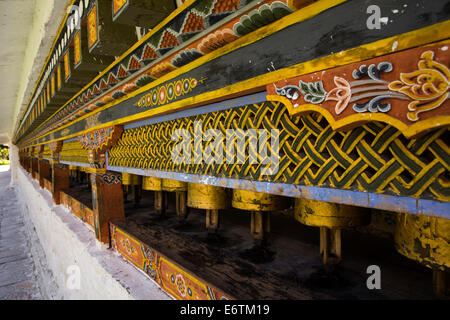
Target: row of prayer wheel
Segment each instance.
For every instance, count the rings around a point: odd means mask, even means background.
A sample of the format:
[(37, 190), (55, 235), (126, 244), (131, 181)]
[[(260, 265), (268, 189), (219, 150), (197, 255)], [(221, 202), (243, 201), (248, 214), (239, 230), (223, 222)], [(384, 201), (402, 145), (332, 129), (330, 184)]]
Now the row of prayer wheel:
[[(220, 211), (231, 207), (249, 212), (251, 216), (250, 233), (256, 244), (263, 245), (270, 231), (270, 212), (285, 209), (291, 205), (288, 198), (276, 195), (227, 188), (151, 177), (145, 177), (124, 173), (122, 180), (123, 185), (142, 185), (143, 190), (155, 191), (155, 209), (159, 212), (164, 213), (165, 207), (164, 192), (176, 192), (176, 209), (178, 217), (185, 218), (187, 214), (187, 207), (206, 210), (206, 227), (209, 232), (215, 232), (219, 229), (220, 219)], [(396, 229), (394, 237), (397, 251), (403, 255), (428, 267), (433, 270), (433, 287), (436, 295), (443, 295), (447, 289), (446, 273), (450, 268), (450, 220), (434, 217), (398, 213), (397, 218)], [(342, 229), (362, 226), (370, 224), (370, 210), (360, 207), (346, 205), (306, 199), (296, 199), (295, 204), (294, 216), (297, 221), (308, 226), (320, 228), (320, 254), (323, 262), (326, 266), (331, 267), (339, 263), (342, 256), (342, 245), (341, 233)]]

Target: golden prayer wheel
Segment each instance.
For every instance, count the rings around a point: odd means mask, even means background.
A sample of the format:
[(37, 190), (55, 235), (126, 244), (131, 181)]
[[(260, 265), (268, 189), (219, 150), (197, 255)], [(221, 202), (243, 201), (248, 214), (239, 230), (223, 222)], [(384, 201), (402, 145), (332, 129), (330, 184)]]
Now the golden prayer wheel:
[(359, 207), (338, 204), (306, 199), (296, 199), (295, 210), (295, 219), (304, 224), (309, 226), (333, 228), (341, 228), (362, 226), (370, 223), (370, 214), (363, 209)]
[(153, 177), (144, 177), (143, 180), (142, 188), (143, 190), (152, 191), (162, 191), (162, 179)]
[(187, 216), (186, 194), (188, 186), (189, 185), (185, 182), (174, 180), (166, 179), (162, 179), (162, 190), (168, 192), (176, 192), (176, 212), (178, 217), (184, 220)]
[(305, 199), (296, 199), (295, 208), (295, 219), (304, 224), (310, 226), (320, 227), (320, 253), (324, 264), (328, 266), (334, 265), (340, 262), (342, 257), (341, 244), (341, 229), (366, 225), (370, 223), (370, 213), (365, 209), (358, 207)]
[(270, 232), (270, 211), (280, 210), (289, 207), (289, 200), (283, 197), (275, 195), (244, 190), (239, 190), (235, 189), (233, 192), (232, 206), (237, 209), (248, 211), (251, 211), (251, 235), (253, 239), (259, 242), (265, 240)]
[(397, 251), (408, 258), (418, 262), (433, 270), (433, 283), (434, 291), (437, 296), (444, 296), (449, 289), (449, 285), (446, 273), (450, 270), (450, 220), (441, 218), (428, 216), (398, 213), (395, 234), (394, 238)]
[(70, 177), (75, 179), (76, 177), (77, 179), (77, 175), (78, 167), (73, 165), (69, 165), (70, 175)]
[(233, 194), (232, 205), (234, 208), (249, 211), (271, 211), (284, 209), (288, 207), (289, 203), (288, 199), (280, 196), (269, 194), (243, 190), (233, 190)]
[(225, 209), (229, 208), (230, 199), (229, 194), (229, 190), (225, 188), (208, 185), (189, 183), (188, 186), (188, 195), (187, 206), (194, 208), (206, 210), (206, 228), (210, 231), (217, 231), (219, 227), (219, 210)]
[(126, 189), (124, 195), (126, 199), (126, 201), (128, 201), (127, 197), (128, 199), (129, 188), (131, 188), (132, 196), (134, 200), (135, 206), (137, 207), (139, 206), (140, 198), (140, 189), (139, 187), (142, 183), (142, 177), (138, 175), (126, 173), (122, 173), (122, 184)]
[(154, 204), (155, 210), (161, 214), (164, 214), (165, 210), (165, 205), (166, 207), (162, 186), (162, 180), (161, 178), (151, 177), (144, 177), (143, 180), (143, 184), (142, 186), (143, 190), (151, 191), (155, 191), (154, 198)]
[(162, 189), (163, 191), (172, 192), (186, 192), (188, 188), (188, 184), (185, 182), (174, 180), (166, 179), (162, 179)]
[(200, 184), (188, 183), (188, 206), (199, 209), (212, 210), (218, 210), (225, 209), (229, 208), (229, 193), (226, 188)]
[(122, 184), (128, 186), (134, 186), (141, 185), (142, 183), (142, 178), (141, 176), (127, 173), (122, 173)]

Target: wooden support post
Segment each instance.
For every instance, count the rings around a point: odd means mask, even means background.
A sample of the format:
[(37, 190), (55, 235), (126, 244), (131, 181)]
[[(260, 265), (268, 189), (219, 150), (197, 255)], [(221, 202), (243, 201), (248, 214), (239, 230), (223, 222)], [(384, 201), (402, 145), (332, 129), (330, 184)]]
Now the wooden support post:
[(186, 192), (184, 191), (178, 191), (180, 192), (176, 192), (176, 208), (177, 216), (181, 219), (186, 219), (187, 217), (187, 201)]
[(61, 204), (60, 192), (64, 190), (69, 189), (70, 185), (70, 178), (69, 174), (70, 172), (67, 165), (62, 164), (58, 163), (52, 163), (52, 187), (53, 199), (56, 205)]
[(320, 254), (324, 265), (330, 267), (337, 264), (341, 261), (342, 257), (341, 236), (341, 228), (336, 228), (320, 227)]
[(135, 186), (131, 186), (132, 190), (132, 195), (135, 207), (139, 207), (141, 198), (141, 186), (139, 185), (133, 185)]
[(38, 159), (34, 157), (32, 159), (32, 175), (33, 179), (38, 179), (38, 174), (39, 170), (38, 165)]
[(106, 244), (110, 244), (109, 224), (112, 220), (125, 218), (121, 177), (119, 173), (107, 172), (105, 173), (92, 173), (91, 175), (92, 193), (95, 230), (96, 238), (100, 241)]
[(447, 275), (445, 271), (440, 270), (436, 269), (433, 269), (433, 288), (434, 296), (439, 299), (446, 298), (447, 296), (450, 292), (450, 282)]
[(206, 227), (209, 233), (210, 232), (216, 232), (219, 230), (220, 222), (220, 217), (219, 210), (215, 209), (207, 209), (206, 212)]
[(52, 156), (50, 163), (51, 165), (51, 172), (52, 176), (51, 183), (51, 190), (53, 197), (54, 202), (58, 205), (61, 203), (60, 198), (60, 191), (70, 188), (70, 182), (69, 171), (68, 166), (59, 163), (59, 155), (63, 145), (62, 141), (57, 141), (59, 142), (54, 142), (49, 144)]
[[(94, 221), (94, 228), (97, 239), (106, 244), (110, 244), (110, 231), (109, 224), (113, 219), (125, 219), (122, 182), (122, 178), (121, 174), (112, 172), (107, 172), (106, 167), (106, 152), (120, 137), (123, 131), (123, 127), (119, 126), (115, 126), (111, 130), (107, 129), (99, 129), (99, 131), (87, 133), (79, 138), (84, 148), (89, 151), (90, 175), (90, 183), (92, 194)], [(107, 131), (110, 136), (105, 138), (108, 144), (100, 143), (90, 135), (105, 134)]]
[(48, 160), (40, 160), (39, 163), (39, 184), (41, 188), (44, 188), (44, 180), (46, 179), (50, 179), (50, 164)]
[(155, 201), (154, 205), (155, 209), (159, 214), (164, 215), (165, 215), (166, 211), (166, 197), (165, 192), (161, 191), (155, 191)]
[(263, 244), (267, 239), (267, 235), (270, 234), (270, 213), (268, 212), (254, 211), (255, 212), (251, 212), (251, 235), (253, 239), (258, 243), (256, 244)]

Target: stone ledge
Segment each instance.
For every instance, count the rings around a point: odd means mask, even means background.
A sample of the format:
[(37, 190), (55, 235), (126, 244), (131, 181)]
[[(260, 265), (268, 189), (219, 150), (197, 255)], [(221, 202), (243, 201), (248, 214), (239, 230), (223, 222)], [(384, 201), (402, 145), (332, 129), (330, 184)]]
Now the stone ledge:
[[(90, 229), (63, 207), (54, 205), (51, 195), (47, 190), (41, 189), (36, 181), (27, 173), (22, 168), (18, 168), (18, 182), (16, 190), (25, 218), (32, 222), (44, 252), (47, 269), (51, 271), (56, 285), (48, 291), (58, 290), (49, 296), (65, 299), (108, 299), (166, 300), (171, 298), (159, 289), (157, 285), (111, 250), (98, 242)], [(71, 290), (65, 285), (68, 277), (67, 268), (73, 265), (80, 267), (81, 285), (79, 290)], [(33, 257), (41, 260), (41, 257)]]

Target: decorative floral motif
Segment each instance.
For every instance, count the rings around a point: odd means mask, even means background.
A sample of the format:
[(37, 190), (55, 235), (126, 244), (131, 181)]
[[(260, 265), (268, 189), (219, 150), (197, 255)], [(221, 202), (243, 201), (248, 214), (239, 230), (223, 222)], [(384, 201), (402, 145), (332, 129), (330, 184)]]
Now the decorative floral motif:
[(105, 174), (103, 174), (102, 177), (101, 177), (104, 182), (109, 185), (116, 184), (120, 184), (122, 181), (121, 176), (117, 174), (107, 173)]
[(135, 248), (132, 246), (129, 240), (130, 239), (124, 238), (126, 239), (122, 239), (121, 242), (122, 246), (126, 251), (131, 256), (136, 254)]
[(150, 93), (144, 96), (138, 101), (137, 106), (141, 108), (146, 107), (155, 107), (164, 104), (173, 100), (192, 91), (198, 85), (198, 81), (194, 78), (190, 78), (186, 79), (183, 79), (154, 88)]
[(327, 94), (324, 89), (322, 81), (320, 81), (313, 83), (306, 83), (300, 80), (301, 92), (304, 96), (305, 101), (311, 103), (315, 104), (320, 103), (324, 101)]
[(439, 107), (449, 96), (449, 88), (450, 70), (445, 66), (433, 60), (434, 56), (434, 51), (427, 51), (421, 54), (421, 59), (418, 63), (418, 70), (410, 73), (400, 73), (400, 80), (394, 81), (389, 84), (389, 88), (394, 91), (400, 92), (415, 100), (408, 105), (408, 112), (407, 116), (410, 121), (415, 121), (419, 120), (418, 114), (424, 112), (432, 110)]
[(84, 134), (79, 136), (79, 140), (82, 145), (84, 149), (98, 152), (102, 153), (115, 143), (116, 140), (119, 139), (123, 131), (123, 126), (115, 126), (113, 127), (109, 127), (96, 130)]
[(175, 278), (176, 286), (178, 291), (182, 297), (186, 297), (186, 284), (184, 278), (181, 274), (177, 274), (177, 275)]
[(351, 87), (347, 80), (340, 77), (334, 77), (334, 82), (337, 88), (332, 89), (326, 96), (326, 101), (337, 101), (335, 107), (335, 111), (337, 115), (341, 114), (347, 107), (352, 96), (351, 91)]

